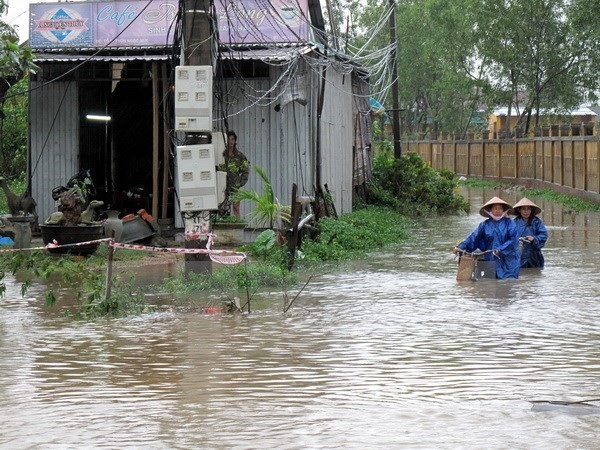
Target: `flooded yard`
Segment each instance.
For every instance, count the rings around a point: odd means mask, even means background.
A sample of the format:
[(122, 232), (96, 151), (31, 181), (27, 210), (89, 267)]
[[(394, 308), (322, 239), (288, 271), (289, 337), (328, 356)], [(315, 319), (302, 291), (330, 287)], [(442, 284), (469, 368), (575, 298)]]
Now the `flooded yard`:
[[(82, 322), (49, 313), (44, 306), (43, 286), (33, 286), (23, 299), (18, 283), (8, 284), (6, 296), (0, 303), (0, 447), (5, 448), (276, 448), (439, 448), (500, 449), (597, 448), (600, 423), (600, 401), (588, 407), (531, 402), (600, 399), (600, 274), (600, 214), (577, 214), (537, 199), (550, 235), (545, 251), (545, 270), (525, 269), (518, 280), (455, 281), (457, 263), (450, 252), (455, 243), (466, 236), (482, 219), (477, 212), (481, 204), (498, 192), (473, 188), (465, 192), (473, 206), (471, 215), (428, 219), (419, 223), (409, 241), (394, 249), (376, 253), (341, 270), (316, 276), (286, 315), (282, 313), (281, 293), (259, 293), (252, 314), (233, 315), (171, 310), (129, 318)], [(518, 191), (498, 194), (511, 204), (519, 200)]]

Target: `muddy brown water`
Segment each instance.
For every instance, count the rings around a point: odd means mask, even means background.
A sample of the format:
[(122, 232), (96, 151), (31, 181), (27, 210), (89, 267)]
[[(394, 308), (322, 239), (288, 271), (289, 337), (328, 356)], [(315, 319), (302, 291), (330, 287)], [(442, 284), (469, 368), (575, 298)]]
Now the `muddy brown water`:
[(34, 285), (24, 299), (9, 276), (6, 296), (0, 302), (0, 448), (286, 448), (447, 448), (498, 449), (597, 448), (600, 416), (595, 408), (552, 407), (532, 409), (532, 401), (574, 401), (600, 398), (600, 214), (574, 214), (554, 204), (538, 200), (551, 235), (545, 252), (547, 267), (542, 271), (524, 271), (519, 279), (456, 283), (456, 263), (449, 250), (479, 223), (478, 206), (495, 194), (514, 204), (519, 193), (473, 189), (465, 191), (474, 206), (471, 215), (427, 220), (416, 229), (412, 238), (396, 249), (373, 253), (366, 261), (314, 278), (288, 313), (283, 315), (281, 293), (257, 293), (251, 315), (212, 315), (174, 309), (136, 317), (82, 322), (50, 314), (44, 307), (43, 286)]

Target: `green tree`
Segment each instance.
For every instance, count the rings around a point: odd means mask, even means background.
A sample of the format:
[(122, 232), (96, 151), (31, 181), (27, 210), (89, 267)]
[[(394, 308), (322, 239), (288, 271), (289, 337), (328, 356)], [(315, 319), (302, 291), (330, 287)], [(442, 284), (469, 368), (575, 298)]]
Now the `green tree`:
[[(32, 62), (33, 56), (29, 48), (19, 46), (19, 39), (15, 29), (4, 22), (0, 21), (0, 139), (1, 145), (0, 152), (1, 174), (10, 176), (20, 174), (24, 169), (24, 163), (26, 139), (26, 100), (14, 98), (17, 96), (22, 97), (21, 92), (28, 92), (24, 83), (19, 87), (13, 87), (30, 72), (35, 71), (36, 67)], [(4, 0), (0, 0), (0, 14), (5, 14), (8, 10), (8, 3)], [(12, 88), (10, 96), (7, 95)]]
[(526, 131), (539, 124), (541, 110), (549, 108), (565, 111), (593, 97), (598, 87), (597, 66), (600, 49), (598, 45), (597, 16), (592, 13), (593, 2), (562, 0), (499, 1), (493, 0), (482, 0), (477, 26), (487, 32), (482, 34), (482, 53), (492, 62), (488, 77), (495, 88), (496, 98), (503, 100), (512, 107), (519, 109), (520, 115), (518, 126)]
[[(481, 60), (476, 50), (479, 37), (471, 25), (476, 9), (477, 2), (473, 0), (455, 0), (451, 2), (440, 0), (407, 0), (396, 4), (396, 33), (398, 52), (399, 103), (402, 110), (403, 133), (410, 134), (427, 131), (465, 132), (475, 111), (479, 108), (487, 85), (484, 78), (485, 61)], [(369, 0), (360, 16), (358, 29), (361, 34), (354, 41), (354, 48), (360, 48), (368, 43), (373, 54), (378, 54), (377, 49), (389, 46), (389, 27), (380, 22), (389, 10), (389, 1), (375, 1)], [(375, 59), (372, 66), (389, 71), (389, 56)], [(392, 81), (389, 74), (371, 76), (376, 80), (385, 79), (389, 87)], [(393, 103), (388, 93), (385, 103), (388, 107)]]
[[(396, 32), (398, 47), (399, 100), (404, 134), (429, 130), (465, 133), (476, 110), (505, 104), (521, 112), (520, 127), (526, 130), (539, 122), (541, 109), (550, 108), (565, 111), (583, 102), (597, 100), (600, 87), (600, 79), (597, 75), (600, 68), (600, 29), (597, 18), (600, 13), (600, 3), (581, 0), (415, 0), (396, 1)], [(390, 109), (389, 27), (384, 26), (389, 8), (389, 0), (368, 0), (362, 3), (350, 48), (358, 61), (370, 70), (370, 78), (376, 98)], [(362, 58), (357, 49), (376, 56), (370, 59)]]
[(11, 88), (8, 92), (8, 96), (3, 102), (3, 107), (0, 113), (0, 176), (7, 178), (22, 177), (26, 170), (27, 163), (26, 159), (27, 155), (27, 129), (28, 107), (28, 96), (24, 95), (14, 95), (23, 92), (27, 92), (28, 86), (26, 77)]
[[(16, 30), (12, 27), (4, 22), (0, 21), (0, 99), (4, 99), (9, 89), (24, 76), (29, 72), (35, 71), (36, 67), (32, 62), (33, 56), (29, 48), (19, 46), (19, 39)], [(8, 3), (4, 0), (0, 0), (0, 14), (5, 14), (8, 10)]]

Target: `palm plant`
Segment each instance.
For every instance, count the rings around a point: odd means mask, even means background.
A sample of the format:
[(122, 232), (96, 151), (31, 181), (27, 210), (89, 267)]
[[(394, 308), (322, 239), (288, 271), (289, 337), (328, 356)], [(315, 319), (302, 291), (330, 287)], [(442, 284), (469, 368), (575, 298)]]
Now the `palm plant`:
[(286, 221), (290, 220), (289, 208), (281, 204), (275, 196), (273, 190), (270, 180), (264, 170), (258, 166), (254, 166), (254, 169), (263, 181), (263, 194), (252, 190), (240, 189), (234, 194), (233, 199), (235, 201), (249, 200), (255, 202), (255, 207), (249, 214), (249, 218), (257, 220), (260, 223), (269, 222), (269, 229), (273, 229), (274, 225), (278, 219)]

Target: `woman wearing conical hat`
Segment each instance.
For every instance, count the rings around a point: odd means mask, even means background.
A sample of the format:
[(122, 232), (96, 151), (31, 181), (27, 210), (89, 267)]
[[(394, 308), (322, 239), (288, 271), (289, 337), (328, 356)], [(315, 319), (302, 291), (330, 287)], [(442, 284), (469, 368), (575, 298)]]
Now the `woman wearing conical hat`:
[(541, 219), (537, 217), (541, 212), (541, 208), (527, 198), (523, 198), (513, 206), (514, 213), (516, 217), (514, 221), (517, 227), (518, 235), (523, 242), (521, 253), (520, 266), (523, 268), (537, 267), (544, 268), (544, 258), (541, 250), (544, 246), (548, 238), (548, 233), (545, 225)]
[(496, 278), (502, 279), (507, 278), (518, 278), (520, 265), (519, 243), (516, 225), (507, 215), (512, 212), (511, 206), (503, 200), (497, 197), (492, 197), (479, 211), (482, 216), (486, 218), (467, 238), (455, 247), (453, 251), (455, 254), (462, 251), (473, 252), (478, 249), (482, 251), (492, 251), (485, 254), (485, 260), (496, 261)]

